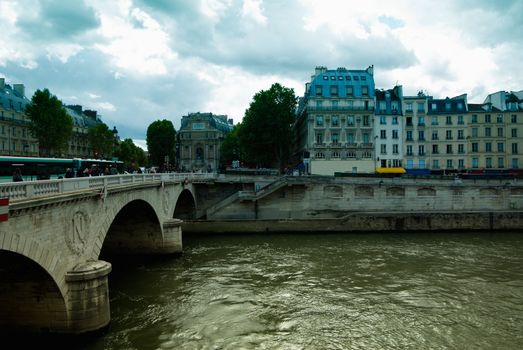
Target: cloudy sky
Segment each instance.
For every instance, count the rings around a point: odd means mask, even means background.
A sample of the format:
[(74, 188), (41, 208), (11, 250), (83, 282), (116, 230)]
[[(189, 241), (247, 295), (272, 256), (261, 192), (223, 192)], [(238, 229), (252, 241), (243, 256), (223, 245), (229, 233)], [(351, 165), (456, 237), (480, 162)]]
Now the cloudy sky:
[(12, 0), (0, 0), (0, 77), (6, 77), (6, 83), (24, 83), (29, 99), (36, 89), (47, 88), (66, 104), (80, 104), (86, 109), (96, 109), (109, 127), (116, 126), (122, 138), (145, 139), (146, 127), (157, 119), (169, 119), (179, 129), (181, 117), (190, 112), (210, 112), (227, 115), (239, 123), (255, 93), (278, 81), (301, 95), (316, 65), (332, 68), (364, 69), (374, 64), (376, 88), (389, 88), (401, 83), (405, 95), (413, 95), (420, 89), (437, 98), (467, 93), (471, 102), (482, 102), (487, 94), (501, 90), (523, 90), (523, 37), (523, 0), (354, 1), (350, 0)]

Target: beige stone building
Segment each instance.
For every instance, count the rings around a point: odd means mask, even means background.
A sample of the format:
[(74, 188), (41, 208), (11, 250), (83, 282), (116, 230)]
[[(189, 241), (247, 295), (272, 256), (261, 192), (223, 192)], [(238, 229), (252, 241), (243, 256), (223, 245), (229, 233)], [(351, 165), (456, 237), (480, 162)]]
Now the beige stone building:
[(428, 112), (425, 133), (427, 140), (427, 164), (433, 173), (450, 174), (465, 170), (467, 167), (467, 138), (468, 134), (467, 129), (466, 118), (468, 105), (467, 102), (467, 95), (463, 94), (452, 98), (438, 99), (429, 98), (427, 101)]
[(178, 162), (177, 166), (180, 171), (192, 171), (213, 172), (218, 170), (220, 158), (220, 146), (226, 134), (232, 131), (233, 125), (232, 119), (228, 119), (226, 115), (217, 115), (210, 113), (199, 113), (192, 113), (182, 117), (181, 126), (177, 134), (177, 156)]
[(483, 104), (469, 104), (469, 127), (470, 135), (468, 142), (470, 146), (469, 151), (470, 169), (480, 171), (502, 171), (521, 168), (523, 164), (522, 150), (523, 144), (522, 140), (523, 134), (523, 91), (515, 92), (501, 91), (488, 95)]
[(95, 157), (88, 136), (88, 130), (93, 127), (102, 123), (102, 121), (96, 111), (90, 110), (83, 110), (82, 105), (68, 105), (63, 107), (65, 107), (66, 113), (70, 116), (73, 121), (73, 130), (71, 138), (68, 144), (68, 147), (65, 153), (66, 157), (90, 158)]
[(404, 159), (403, 166), (407, 169), (427, 169), (427, 144), (426, 131), (427, 97), (423, 92), (419, 92), (416, 96), (404, 96), (402, 100), (402, 108), (404, 115), (405, 124), (401, 124), (405, 127), (403, 132), (404, 138), (403, 143), (404, 151), (403, 149)]
[(0, 78), (0, 155), (23, 156), (38, 156), (39, 153), (38, 140), (33, 137), (29, 129), (29, 124), (30, 120), (25, 111), (25, 107), (30, 102), (25, 95), (25, 88), (23, 84), (13, 84), (13, 86), (6, 84), (4, 78)]

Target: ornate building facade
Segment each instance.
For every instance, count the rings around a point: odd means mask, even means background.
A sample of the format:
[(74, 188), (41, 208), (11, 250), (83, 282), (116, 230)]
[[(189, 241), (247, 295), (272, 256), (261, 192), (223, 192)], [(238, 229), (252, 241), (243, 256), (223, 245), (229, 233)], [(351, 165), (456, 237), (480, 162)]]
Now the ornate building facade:
[(0, 155), (23, 156), (38, 156), (39, 153), (38, 140), (33, 137), (29, 129), (30, 120), (25, 111), (25, 107), (30, 101), (25, 96), (25, 88), (23, 84), (13, 84), (13, 86), (6, 84), (4, 78), (0, 78)]
[(332, 70), (317, 66), (310, 82), (306, 84), (304, 96), (300, 100), (294, 130), (296, 137), (294, 145), (294, 153), (296, 160), (305, 162), (307, 173), (323, 175), (331, 175), (335, 172), (370, 172), (374, 171), (376, 159), (374, 145), (374, 117), (375, 89), (373, 73), (373, 65), (364, 70), (349, 70), (343, 67)]
[(232, 131), (233, 125), (232, 119), (228, 119), (226, 115), (217, 115), (210, 113), (192, 113), (182, 117), (181, 126), (177, 134), (177, 156), (178, 162), (177, 166), (180, 171), (192, 171), (213, 172), (217, 170), (219, 166), (220, 156), (220, 147), (225, 135)]

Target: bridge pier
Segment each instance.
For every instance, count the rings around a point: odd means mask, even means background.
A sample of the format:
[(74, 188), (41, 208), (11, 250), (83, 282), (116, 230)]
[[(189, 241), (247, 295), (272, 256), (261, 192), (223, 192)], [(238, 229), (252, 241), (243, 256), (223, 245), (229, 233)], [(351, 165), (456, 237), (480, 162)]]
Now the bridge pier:
[(67, 272), (65, 276), (65, 280), (68, 286), (67, 305), (68, 323), (64, 332), (71, 333), (83, 333), (101, 329), (109, 324), (110, 320), (110, 306), (108, 280), (108, 275), (111, 270), (111, 264), (101, 260), (89, 261), (76, 265), (73, 270)]
[(183, 248), (182, 245), (182, 225), (183, 221), (178, 219), (170, 219), (163, 222), (162, 228), (163, 226), (163, 243), (159, 253), (169, 254), (172, 253), (181, 253)]

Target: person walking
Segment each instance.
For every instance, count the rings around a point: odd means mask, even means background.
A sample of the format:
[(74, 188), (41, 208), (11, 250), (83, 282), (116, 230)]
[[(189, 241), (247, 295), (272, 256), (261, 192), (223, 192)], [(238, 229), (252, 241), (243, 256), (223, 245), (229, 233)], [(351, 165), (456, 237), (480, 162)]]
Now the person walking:
[(14, 172), (13, 173), (13, 182), (19, 182), (23, 181), (23, 176), (22, 178), (21, 172), (19, 168), (16, 168)]

